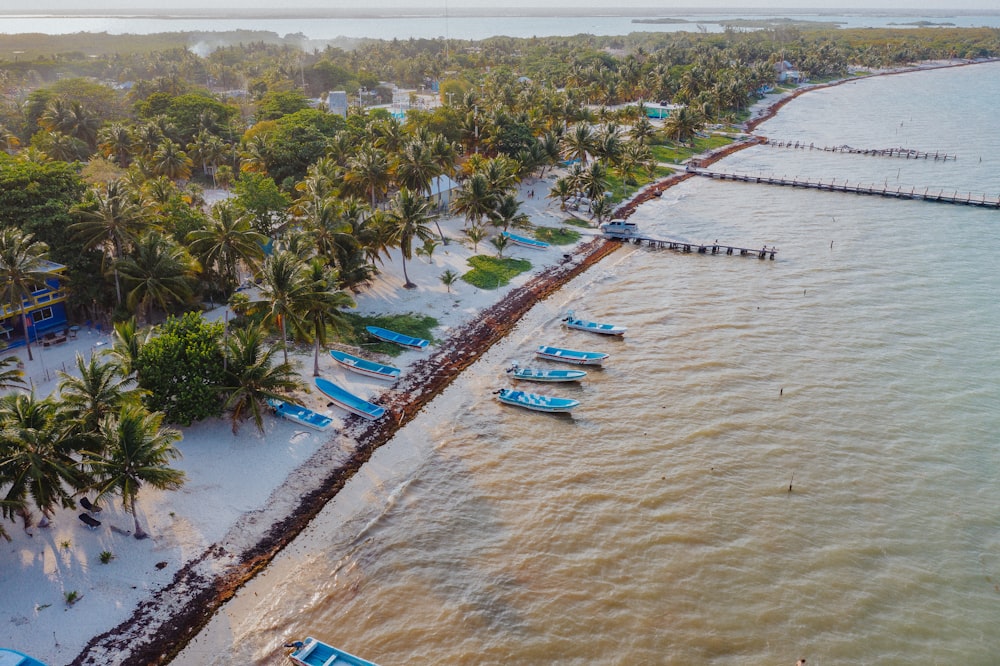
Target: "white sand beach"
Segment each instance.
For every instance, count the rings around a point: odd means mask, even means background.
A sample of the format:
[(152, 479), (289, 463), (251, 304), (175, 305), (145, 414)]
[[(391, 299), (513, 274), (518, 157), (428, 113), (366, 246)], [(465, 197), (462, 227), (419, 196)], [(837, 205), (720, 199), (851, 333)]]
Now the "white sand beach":
[[(174, 464), (188, 475), (184, 487), (172, 493), (143, 488), (138, 503), (139, 518), (151, 537), (143, 541), (132, 538), (133, 519), (116, 500), (90, 515), (102, 524), (90, 529), (79, 518), (84, 509), (57, 511), (51, 525), (23, 530), (19, 524), (6, 523), (12, 542), (0, 541), (5, 566), (0, 571), (0, 606), (10, 621), (0, 625), (0, 644), (22, 650), (51, 665), (66, 664), (78, 656), (90, 640), (127, 620), (142, 603), (162, 604), (163, 617), (169, 616), (171, 606), (157, 595), (183, 567), (197, 558), (204, 576), (217, 574), (236, 561), (238, 554), (258, 541), (263, 531), (292, 510), (304, 489), (345, 459), (354, 442), (342, 427), (346, 412), (328, 405), (328, 400), (312, 386), (312, 346), (300, 346), (293, 357), (309, 393), (300, 396), (306, 406), (334, 417), (333, 428), (321, 433), (269, 416), (261, 434), (247, 421), (234, 436), (228, 419), (215, 419), (183, 429), (182, 458)], [(438, 247), (430, 259), (414, 256), (406, 268), (417, 289), (405, 289), (398, 249), (371, 286), (356, 295), (357, 312), (371, 314), (412, 312), (434, 316), (440, 323), (433, 336), (440, 339), (540, 271), (559, 262), (573, 248), (553, 246), (543, 251), (511, 245), (505, 254), (530, 260), (534, 268), (498, 290), (480, 290), (459, 280), (449, 291), (438, 277), (448, 268), (460, 274), (469, 270), (466, 260), (475, 253), (463, 240), (461, 217), (441, 219), (441, 227), (452, 242)], [(29, 361), (23, 347), (16, 352), (37, 395), (55, 392), (60, 371), (74, 372), (76, 354), (97, 353), (111, 345), (108, 331), (82, 326), (76, 338), (52, 347), (33, 346), (34, 360)], [(556, 176), (521, 184), (522, 209), (537, 226), (559, 226), (569, 214), (559, 210), (559, 202), (545, 197)], [(324, 349), (319, 360), (322, 374), (358, 394), (374, 398), (388, 383), (346, 372), (336, 366)], [(388, 362), (405, 369), (428, 353), (408, 350)], [(124, 656), (107, 654), (105, 664), (128, 663)], [(205, 313), (208, 318), (223, 318), (224, 306)], [(494, 249), (484, 240), (477, 253), (488, 253)], [(101, 561), (102, 552), (112, 554), (107, 564)], [(586, 241), (593, 232), (582, 230)]]

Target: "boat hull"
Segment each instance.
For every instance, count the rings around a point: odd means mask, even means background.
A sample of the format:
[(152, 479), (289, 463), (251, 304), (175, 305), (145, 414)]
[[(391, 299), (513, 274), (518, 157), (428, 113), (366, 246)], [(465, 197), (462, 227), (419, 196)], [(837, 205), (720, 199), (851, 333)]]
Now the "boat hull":
[(564, 325), (569, 328), (603, 335), (621, 337), (625, 335), (627, 328), (610, 324), (596, 322), (579, 319), (574, 317), (572, 312), (569, 312), (563, 320)]
[(526, 381), (552, 383), (569, 382), (578, 381), (586, 377), (587, 373), (581, 370), (558, 370), (523, 368), (512, 368), (507, 370), (508, 374), (514, 379)]
[(503, 403), (535, 411), (551, 413), (568, 413), (580, 404), (577, 400), (542, 395), (509, 389), (502, 389), (497, 394), (498, 400)]
[(378, 666), (373, 662), (363, 659), (308, 636), (293, 652), (288, 655), (292, 662), (301, 666), (323, 666), (328, 663), (337, 666)]
[(374, 362), (342, 352), (335, 350), (330, 350), (331, 357), (342, 367), (354, 373), (379, 379), (388, 380), (394, 380), (400, 377), (401, 372), (399, 368)]
[(10, 648), (0, 648), (0, 666), (46, 666), (43, 662), (21, 652)]
[(509, 241), (517, 245), (534, 249), (546, 249), (550, 247), (549, 243), (509, 233), (510, 232), (502, 232), (502, 236), (506, 237)]
[(268, 399), (267, 403), (275, 412), (279, 416), (286, 419), (307, 427), (322, 431), (329, 427), (332, 423), (333, 419), (327, 416), (300, 406), (290, 404), (280, 400)]
[(598, 366), (603, 365), (604, 360), (608, 358), (608, 354), (597, 352), (586, 352), (553, 347), (541, 346), (536, 351), (536, 355), (542, 358), (569, 364)]
[(420, 350), (426, 348), (429, 344), (428, 340), (417, 338), (379, 327), (373, 326), (366, 326), (366, 331), (373, 336), (382, 341), (389, 342), (413, 349)]
[(385, 409), (353, 394), (332, 382), (321, 377), (317, 377), (314, 381), (318, 389), (328, 397), (339, 407), (368, 420), (375, 420), (384, 415)]

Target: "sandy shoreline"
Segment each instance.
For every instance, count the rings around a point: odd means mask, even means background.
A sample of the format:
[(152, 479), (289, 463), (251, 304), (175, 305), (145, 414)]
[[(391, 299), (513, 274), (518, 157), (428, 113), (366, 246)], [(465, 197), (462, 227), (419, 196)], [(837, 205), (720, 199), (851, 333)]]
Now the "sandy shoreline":
[[(428, 357), (412, 351), (403, 355), (404, 377), (387, 390), (377, 382), (357, 382), (361, 391), (381, 391), (375, 400), (387, 408), (388, 415), (376, 423), (343, 417), (341, 430), (335, 438), (299, 432), (286, 423), (271, 421), (262, 436), (246, 424), (238, 437), (231, 437), (227, 420), (187, 429), (181, 448), (190, 459), (191, 490), (178, 497), (144, 492), (139, 509), (154, 538), (136, 543), (120, 527), (93, 533), (78, 525), (73, 511), (59, 515), (59, 531), (34, 530), (35, 538), (24, 538), (18, 526), (7, 525), (22, 572), (0, 572), (0, 588), (11, 594), (0, 603), (12, 618), (8, 629), (0, 632), (0, 644), (14, 646), (55, 664), (140, 664), (166, 663), (189, 642), (233, 593), (262, 569), (297, 536), (371, 456), (464, 370), (507, 334), (528, 310), (617, 249), (619, 244), (597, 237), (580, 241), (567, 261), (556, 247), (543, 258), (529, 250), (513, 252), (541, 265), (541, 269), (501, 291), (481, 292), (463, 284), (447, 294), (435, 278), (445, 266), (462, 266), (468, 253), (442, 246), (425, 266), (416, 260), (407, 264), (411, 277), (420, 272), (421, 290), (403, 290), (397, 258), (385, 267), (383, 276), (359, 302), (367, 312), (423, 312), (432, 305), (447, 336)], [(746, 127), (749, 133), (799, 94), (867, 77), (973, 64), (959, 61), (929, 63), (801, 88), (775, 99), (769, 96), (755, 107)], [(555, 202), (544, 202), (549, 182), (521, 186), (526, 209), (535, 224), (551, 225), (566, 217)], [(212, 478), (212, 474), (226, 476), (227, 460), (245, 451), (263, 475), (281, 473), (273, 488), (262, 483), (259, 492), (248, 492), (238, 469), (231, 479)], [(615, 214), (628, 217), (638, 206), (692, 175), (681, 172), (642, 190)], [(78, 604), (61, 609), (48, 607), (80, 580), (91, 586)], [(698, 159), (704, 166), (762, 140), (752, 137)], [(97, 350), (108, 342), (100, 331), (81, 334), (80, 350)], [(130, 518), (108, 506), (102, 514), (106, 526), (131, 526)], [(114, 552), (117, 559), (106, 567), (95, 563), (97, 547)], [(55, 387), (48, 367), (37, 387), (40, 394)], [(312, 355), (299, 354), (306, 380), (311, 376)], [(78, 633), (64, 637), (66, 623), (80, 624)], [(322, 410), (322, 396), (309, 395), (310, 406)], [(196, 522), (198, 512), (211, 512), (204, 524)], [(536, 189), (540, 196), (528, 199), (525, 192)], [(205, 507), (206, 497), (219, 504)]]

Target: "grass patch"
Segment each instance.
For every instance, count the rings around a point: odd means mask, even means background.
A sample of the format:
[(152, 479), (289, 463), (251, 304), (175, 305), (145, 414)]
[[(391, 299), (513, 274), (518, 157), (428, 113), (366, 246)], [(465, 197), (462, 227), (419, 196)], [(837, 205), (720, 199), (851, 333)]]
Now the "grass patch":
[(568, 245), (576, 242), (580, 239), (581, 234), (574, 230), (563, 227), (558, 228), (539, 226), (535, 231), (535, 238), (542, 241), (555, 245)]
[(569, 217), (563, 220), (563, 224), (584, 228), (591, 228), (594, 226), (587, 220), (575, 217)]
[(478, 288), (485, 289), (496, 289), (509, 283), (510, 279), (530, 269), (532, 264), (527, 260), (510, 258), (500, 258), (484, 255), (477, 255), (468, 259), (468, 263), (474, 268), (462, 276), (462, 280)]
[(657, 161), (679, 163), (695, 155), (728, 145), (733, 143), (734, 139), (728, 136), (715, 134), (710, 134), (704, 137), (696, 137), (691, 145), (687, 145), (670, 142), (651, 146), (652, 152)]
[(354, 344), (374, 353), (381, 353), (396, 357), (407, 349), (395, 344), (376, 340), (365, 330), (365, 326), (375, 326), (387, 329), (407, 335), (434, 341), (430, 331), (438, 325), (438, 321), (433, 317), (411, 313), (395, 315), (385, 315), (365, 316), (353, 313), (343, 313), (349, 324), (349, 330), (345, 332), (342, 341), (347, 344)]

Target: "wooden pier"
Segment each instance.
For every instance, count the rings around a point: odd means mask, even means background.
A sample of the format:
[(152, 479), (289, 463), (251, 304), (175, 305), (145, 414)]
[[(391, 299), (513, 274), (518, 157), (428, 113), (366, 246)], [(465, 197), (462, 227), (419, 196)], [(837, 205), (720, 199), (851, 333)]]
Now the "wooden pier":
[(606, 233), (604, 234), (611, 239), (638, 245), (646, 245), (651, 248), (672, 250), (685, 254), (721, 255), (749, 257), (756, 257), (762, 260), (766, 259), (774, 260), (778, 248), (765, 246), (759, 249), (753, 249), (727, 245), (716, 242), (709, 244), (702, 244), (676, 240), (654, 238), (647, 235)]
[(933, 153), (900, 147), (876, 149), (855, 148), (847, 145), (835, 146), (817, 146), (813, 143), (764, 140), (765, 145), (773, 147), (841, 153), (870, 156), (906, 159), (918, 159), (940, 161), (957, 160), (957, 155), (951, 155), (938, 152)]
[(690, 167), (688, 172), (718, 180), (771, 185), (835, 192), (841, 192), (898, 199), (973, 206), (996, 209), (1000, 209), (1000, 196), (989, 197), (984, 193), (980, 194), (952, 192), (947, 194), (942, 188), (935, 192), (928, 187), (921, 191), (914, 187), (907, 190), (901, 187), (892, 188), (885, 184), (851, 184), (846, 181), (839, 183), (834, 179), (828, 182), (817, 180), (767, 176), (756, 176), (745, 174), (720, 172)]

